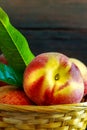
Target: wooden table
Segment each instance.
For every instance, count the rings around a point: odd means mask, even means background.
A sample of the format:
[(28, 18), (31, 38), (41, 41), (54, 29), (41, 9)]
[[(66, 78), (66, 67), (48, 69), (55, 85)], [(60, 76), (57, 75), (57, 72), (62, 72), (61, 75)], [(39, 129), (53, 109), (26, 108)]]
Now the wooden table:
[(60, 52), (65, 54), (71, 57), (73, 57), (77, 58), (81, 60), (86, 64), (87, 64), (87, 1), (85, 0), (31, 0), (11, 0), (13, 1), (5, 0), (0, 0), (0, 5), (8, 14), (10, 18), (12, 24), (25, 36), (29, 43), (29, 45), (32, 51), (35, 55), (45, 52), (50, 51)]

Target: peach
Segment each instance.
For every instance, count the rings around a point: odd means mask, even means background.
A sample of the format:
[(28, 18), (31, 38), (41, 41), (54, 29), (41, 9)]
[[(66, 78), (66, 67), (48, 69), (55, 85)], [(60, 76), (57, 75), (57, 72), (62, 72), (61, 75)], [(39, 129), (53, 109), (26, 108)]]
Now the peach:
[(9, 85), (4, 86), (0, 87), (0, 103), (5, 104), (18, 105), (33, 105), (33, 104), (30, 100), (26, 95), (24, 91), (20, 89), (19, 89), (15, 86)]
[(43, 53), (35, 57), (31, 62), (26, 68), (24, 72), (23, 80), (23, 84), (24, 90), (27, 96), (34, 102), (38, 105), (47, 105), (64, 104), (76, 103), (80, 102), (83, 96), (84, 92), (84, 85), (82, 76), (79, 69), (78, 68), (75, 64), (71, 62), (67, 56), (63, 54), (54, 52), (46, 52), (48, 53)]
[[(0, 63), (7, 64), (8, 64), (8, 63), (4, 55), (2, 54), (0, 54)], [(7, 84), (7, 83), (0, 81), (0, 86), (3, 86)]]
[(4, 64), (8, 64), (6, 59), (4, 55), (2, 54), (0, 54), (0, 62)]
[(71, 61), (75, 64), (76, 64), (80, 71), (82, 75), (84, 83), (84, 95), (86, 95), (87, 93), (87, 67), (83, 62), (78, 59), (74, 58), (70, 58)]

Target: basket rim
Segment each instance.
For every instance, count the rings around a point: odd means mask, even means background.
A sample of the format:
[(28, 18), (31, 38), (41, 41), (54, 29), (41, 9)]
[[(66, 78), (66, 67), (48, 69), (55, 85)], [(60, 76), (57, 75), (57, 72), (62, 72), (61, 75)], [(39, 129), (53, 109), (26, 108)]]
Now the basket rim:
[(24, 112), (22, 111), (26, 112), (24, 111), (28, 112), (26, 111), (37, 112), (55, 112), (53, 111), (58, 112), (62, 111), (60, 110), (65, 111), (71, 111), (75, 110), (76, 111), (85, 109), (83, 110), (87, 110), (87, 102), (80, 102), (82, 103), (70, 104), (65, 104), (57, 105), (43, 106), (28, 105), (14, 105), (4, 104), (0, 104), (0, 111), (15, 111)]

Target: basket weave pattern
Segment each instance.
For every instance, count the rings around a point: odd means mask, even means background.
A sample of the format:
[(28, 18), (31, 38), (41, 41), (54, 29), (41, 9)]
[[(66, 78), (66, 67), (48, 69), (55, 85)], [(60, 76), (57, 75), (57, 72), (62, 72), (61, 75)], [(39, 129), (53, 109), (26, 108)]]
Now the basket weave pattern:
[(5, 105), (1, 104), (0, 107), (0, 130), (84, 130), (86, 129), (87, 119), (87, 103), (82, 103), (78, 104), (66, 105), (46, 106), (23, 106)]

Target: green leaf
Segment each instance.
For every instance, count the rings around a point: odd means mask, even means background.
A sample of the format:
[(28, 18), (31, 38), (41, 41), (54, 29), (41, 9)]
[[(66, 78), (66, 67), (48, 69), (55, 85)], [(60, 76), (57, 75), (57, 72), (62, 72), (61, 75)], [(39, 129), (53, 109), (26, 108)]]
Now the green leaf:
[(0, 63), (0, 81), (2, 81), (11, 85), (15, 85), (19, 87), (22, 87), (23, 75), (21, 73), (14, 71), (14, 69), (4, 64)]
[(13, 26), (12, 25), (9, 20), (9, 18), (5, 11), (1, 8), (0, 9), (0, 48), (2, 52), (5, 56), (7, 60), (9, 65), (15, 69), (20, 71), (23, 72), (26, 66), (31, 62), (34, 57), (34, 56), (30, 49), (27, 41), (25, 37)]

